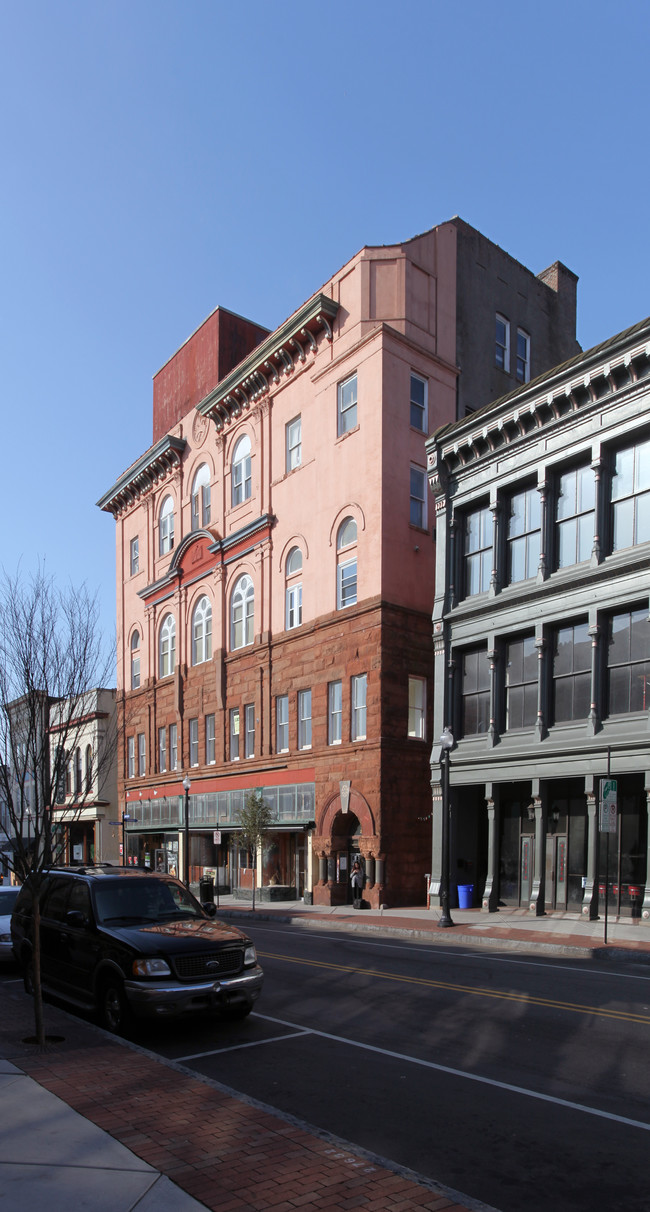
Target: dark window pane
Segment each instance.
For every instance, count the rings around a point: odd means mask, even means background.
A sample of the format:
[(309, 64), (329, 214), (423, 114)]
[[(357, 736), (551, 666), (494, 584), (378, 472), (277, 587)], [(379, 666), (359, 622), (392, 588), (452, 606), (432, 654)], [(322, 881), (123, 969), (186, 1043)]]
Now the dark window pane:
[(533, 727), (536, 721), (537, 715), (537, 684), (528, 684), (523, 687), (524, 695), (522, 727)]
[(635, 542), (640, 543), (650, 540), (650, 493), (644, 493), (637, 498), (637, 512)]
[(524, 641), (513, 641), (507, 645), (506, 654), (506, 661), (507, 679), (509, 684), (520, 683), (523, 679), (524, 647)]
[(560, 722), (572, 719), (573, 704), (572, 681), (569, 677), (556, 680), (554, 687), (554, 717), (556, 722)]
[(632, 612), (631, 617), (631, 655), (633, 660), (638, 660), (646, 657), (650, 658), (650, 622), (647, 609)]
[(559, 629), (556, 635), (554, 665), (554, 672), (555, 676), (570, 673), (573, 668), (573, 628)]
[(478, 695), (478, 727), (477, 731), (480, 733), (487, 733), (489, 726), (489, 693)]
[(585, 719), (589, 716), (591, 698), (590, 700), (591, 679), (589, 674), (580, 674), (574, 678), (574, 692), (573, 715), (573, 719)]
[(613, 518), (613, 550), (620, 550), (633, 545), (633, 518), (634, 514), (633, 505), (633, 498), (628, 498), (614, 505)]
[(634, 469), (634, 447), (616, 453), (614, 473), (612, 480), (612, 499), (617, 500), (632, 493), (634, 489), (633, 479)]
[(533, 636), (524, 638), (523, 645), (523, 672), (524, 676), (523, 680), (527, 682), (532, 681), (536, 683), (537, 679), (538, 660), (537, 651), (535, 644), (535, 640)]
[(590, 671), (591, 665), (591, 640), (589, 636), (587, 624), (581, 624), (574, 627), (574, 649), (573, 668), (577, 671)]
[(577, 508), (579, 512), (584, 512), (595, 509), (595, 477), (592, 467), (585, 467), (578, 470), (578, 475)]
[(506, 726), (507, 730), (517, 729), (523, 727), (524, 705), (524, 690), (523, 686), (516, 686), (508, 690), (507, 699), (507, 715)]
[(528, 537), (527, 563), (526, 572), (527, 577), (532, 577), (536, 575), (538, 570), (540, 551), (540, 536), (539, 532), (532, 532)]
[(594, 512), (585, 514), (578, 519), (578, 539), (577, 562), (589, 559), (592, 554), (594, 526)]
[(630, 658), (630, 615), (626, 613), (613, 616), (610, 622), (610, 635), (608, 657), (608, 664), (613, 665), (627, 663)]
[(631, 666), (630, 673), (631, 684), (630, 691), (630, 711), (646, 711), (650, 703), (650, 661)]
[(463, 707), (463, 735), (472, 735), (478, 732), (477, 700), (475, 696), (469, 696), (464, 700)]
[(510, 544), (510, 583), (516, 583), (526, 578), (526, 538), (522, 538), (514, 540)]

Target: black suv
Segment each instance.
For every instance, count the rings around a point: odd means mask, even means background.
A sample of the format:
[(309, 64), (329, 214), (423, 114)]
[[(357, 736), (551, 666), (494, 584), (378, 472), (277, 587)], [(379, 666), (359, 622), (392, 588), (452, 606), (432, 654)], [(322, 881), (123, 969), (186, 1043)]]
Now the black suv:
[[(44, 992), (87, 1010), (98, 1011), (103, 1025), (113, 1032), (125, 1033), (134, 1017), (165, 1018), (183, 1014), (216, 1010), (235, 1018), (248, 1015), (261, 991), (263, 977), (252, 941), (239, 928), (215, 920), (214, 904), (202, 906), (176, 878), (143, 870), (105, 866), (50, 870), (44, 877), (40, 897), (41, 929), (41, 984)], [(22, 968), (28, 992), (32, 986), (33, 900), (29, 881), (22, 888), (12, 916), (11, 933), (14, 952)]]

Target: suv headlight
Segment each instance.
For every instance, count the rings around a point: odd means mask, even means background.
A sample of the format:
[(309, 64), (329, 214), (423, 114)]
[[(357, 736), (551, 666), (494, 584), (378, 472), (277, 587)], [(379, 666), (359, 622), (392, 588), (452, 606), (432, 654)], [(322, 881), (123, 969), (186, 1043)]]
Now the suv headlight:
[(134, 960), (132, 966), (132, 971), (134, 976), (142, 977), (163, 976), (170, 975), (171, 971), (166, 960), (158, 958), (153, 958), (149, 959), (144, 959)]
[(256, 963), (256, 950), (254, 944), (250, 944), (245, 947), (244, 962), (244, 966), (254, 966)]

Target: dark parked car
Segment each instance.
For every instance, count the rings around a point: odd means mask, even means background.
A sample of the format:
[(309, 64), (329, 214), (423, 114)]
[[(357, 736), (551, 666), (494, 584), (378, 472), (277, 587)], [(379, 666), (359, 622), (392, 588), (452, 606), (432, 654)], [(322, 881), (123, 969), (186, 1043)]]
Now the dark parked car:
[[(263, 979), (253, 942), (239, 928), (216, 920), (214, 905), (202, 906), (177, 878), (142, 870), (116, 867), (53, 869), (45, 875), (40, 897), (41, 927), (41, 980), (43, 991), (83, 1009), (98, 1011), (103, 1025), (118, 1034), (127, 1031), (133, 1018), (163, 1018), (213, 1010), (235, 1018), (248, 1015), (261, 991)], [(20, 892), (11, 921), (11, 940), (29, 992), (32, 986), (33, 896), (28, 882)]]

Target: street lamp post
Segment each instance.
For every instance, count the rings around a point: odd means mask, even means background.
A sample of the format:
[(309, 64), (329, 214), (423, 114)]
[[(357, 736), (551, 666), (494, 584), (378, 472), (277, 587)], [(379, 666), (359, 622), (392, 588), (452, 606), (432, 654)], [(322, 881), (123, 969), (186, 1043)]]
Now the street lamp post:
[(122, 817), (122, 860), (123, 858), (122, 866), (126, 865), (126, 851), (125, 834), (126, 822), (130, 821), (136, 824), (138, 819), (126, 812), (123, 812)]
[(442, 913), (437, 925), (441, 928), (451, 927), (455, 925), (449, 911), (450, 887), (450, 844), (451, 804), (449, 778), (450, 751), (454, 743), (453, 735), (449, 727), (445, 726), (440, 738), (441, 752), (442, 825), (441, 837), (442, 863), (440, 896)]
[(184, 882), (189, 891), (190, 886), (189, 869), (189, 795), (191, 784), (191, 780), (187, 774), (183, 781), (183, 785), (185, 792), (184, 825)]

